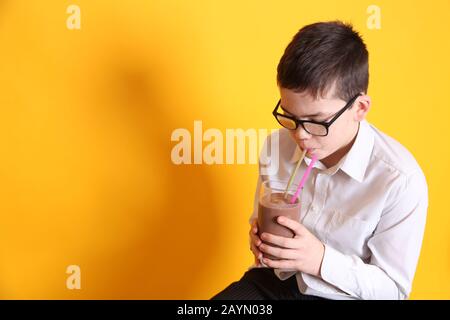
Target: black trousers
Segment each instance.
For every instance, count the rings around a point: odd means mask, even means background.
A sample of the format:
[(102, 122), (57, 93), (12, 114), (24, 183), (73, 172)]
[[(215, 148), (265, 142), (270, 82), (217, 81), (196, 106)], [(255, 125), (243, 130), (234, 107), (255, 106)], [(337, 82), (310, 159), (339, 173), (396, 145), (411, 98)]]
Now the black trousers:
[(323, 298), (309, 295), (304, 295), (299, 291), (295, 275), (283, 281), (276, 276), (272, 268), (254, 268), (247, 271), (239, 281), (234, 282), (222, 291), (211, 298), (211, 300), (327, 300)]

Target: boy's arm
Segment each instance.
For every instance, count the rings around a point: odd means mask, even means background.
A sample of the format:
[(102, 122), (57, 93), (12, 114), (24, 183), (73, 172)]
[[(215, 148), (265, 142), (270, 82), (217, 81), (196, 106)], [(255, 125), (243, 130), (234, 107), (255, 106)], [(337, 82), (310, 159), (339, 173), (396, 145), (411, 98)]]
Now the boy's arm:
[(321, 276), (323, 280), (335, 286), (351, 296), (361, 299), (404, 299), (409, 296), (421, 248), (428, 205), (428, 191), (426, 181), (423, 172), (419, 171), (405, 178), (390, 195), (390, 200), (387, 207), (383, 211), (380, 220), (374, 233), (367, 243), (372, 255), (370, 261), (367, 265), (357, 256), (344, 254), (325, 244), (325, 252), (321, 269)]

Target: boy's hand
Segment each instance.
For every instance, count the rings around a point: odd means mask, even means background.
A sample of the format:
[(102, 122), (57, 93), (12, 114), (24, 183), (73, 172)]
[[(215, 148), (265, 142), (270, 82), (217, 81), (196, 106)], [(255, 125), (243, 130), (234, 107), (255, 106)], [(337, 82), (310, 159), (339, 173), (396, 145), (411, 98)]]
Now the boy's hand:
[(282, 237), (267, 233), (262, 233), (261, 238), (265, 241), (282, 247), (284, 248), (280, 248), (264, 244), (259, 245), (259, 250), (281, 259), (282, 260), (273, 260), (264, 258), (262, 262), (272, 268), (296, 270), (320, 277), (320, 271), (325, 249), (323, 243), (312, 234), (307, 228), (297, 221), (284, 217), (278, 217), (277, 222), (282, 225), (292, 230), (295, 234), (294, 238)]
[(258, 232), (257, 219), (254, 219), (252, 222), (250, 232), (249, 231), (250, 239), (250, 249), (254, 255), (255, 257), (255, 263), (257, 267), (262, 267), (260, 260), (262, 258), (262, 254), (258, 247), (260, 246), (262, 242), (258, 236)]

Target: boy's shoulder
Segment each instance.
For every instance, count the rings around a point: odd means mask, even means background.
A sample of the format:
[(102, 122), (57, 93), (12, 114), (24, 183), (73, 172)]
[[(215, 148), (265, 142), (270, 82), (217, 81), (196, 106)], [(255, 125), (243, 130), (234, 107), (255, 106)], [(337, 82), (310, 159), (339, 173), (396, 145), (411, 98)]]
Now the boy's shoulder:
[(372, 154), (372, 160), (378, 164), (386, 166), (389, 171), (396, 171), (407, 176), (415, 173), (419, 173), (423, 174), (420, 166), (415, 158), (409, 150), (397, 140), (377, 128), (372, 124), (366, 122), (374, 137), (374, 144)]

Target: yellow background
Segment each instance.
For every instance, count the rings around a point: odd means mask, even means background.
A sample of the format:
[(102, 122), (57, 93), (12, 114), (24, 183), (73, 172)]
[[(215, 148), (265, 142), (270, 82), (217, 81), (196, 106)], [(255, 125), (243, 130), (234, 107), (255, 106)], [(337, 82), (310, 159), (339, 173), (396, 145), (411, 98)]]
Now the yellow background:
[[(364, 37), (370, 53), (370, 94), (374, 101), (368, 120), (407, 147), (418, 160), (428, 179), (430, 202), (425, 238), (413, 288), (412, 299), (450, 298), (450, 214), (445, 200), (450, 176), (449, 127), (450, 110), (448, 101), (450, 66), (449, 58), (450, 0), (418, 1), (211, 1), (79, 0), (75, 1), (1, 0), (0, 5), (0, 182), (0, 298), (207, 299), (243, 274), (253, 260), (248, 245), (248, 227), (257, 175), (257, 165), (173, 165), (170, 158), (172, 130), (185, 127), (193, 134), (193, 120), (203, 120), (203, 129), (218, 128), (224, 133), (226, 128), (278, 128), (270, 113), (279, 96), (275, 80), (277, 63), (290, 39), (304, 24), (337, 19), (352, 22)], [(81, 7), (81, 31), (66, 28), (67, 8), (71, 3)], [(368, 30), (366, 9), (371, 3), (381, 7), (381, 30)], [(81, 266), (81, 290), (68, 290), (66, 268), (72, 264)]]

